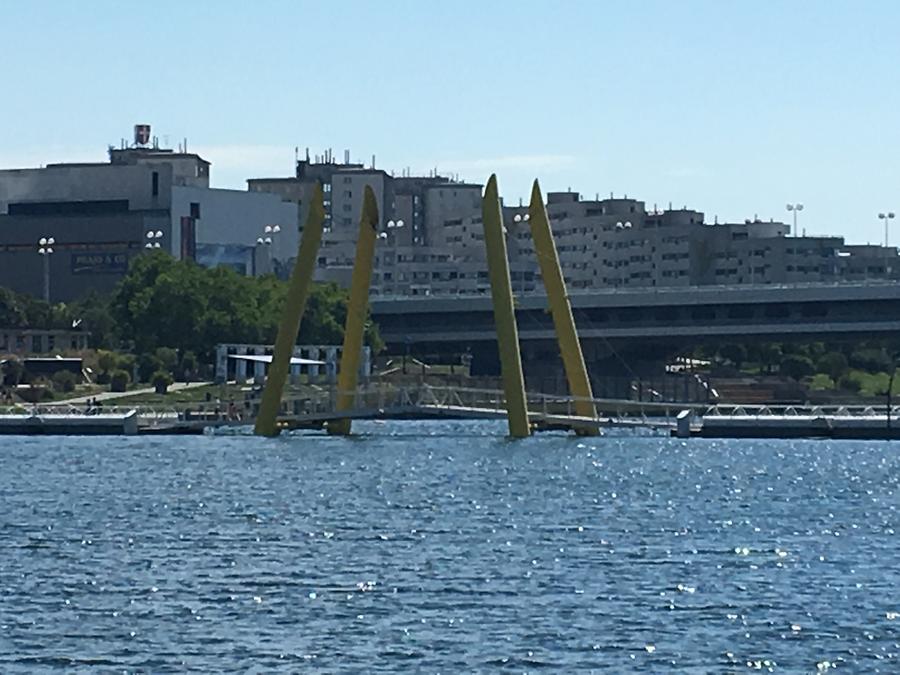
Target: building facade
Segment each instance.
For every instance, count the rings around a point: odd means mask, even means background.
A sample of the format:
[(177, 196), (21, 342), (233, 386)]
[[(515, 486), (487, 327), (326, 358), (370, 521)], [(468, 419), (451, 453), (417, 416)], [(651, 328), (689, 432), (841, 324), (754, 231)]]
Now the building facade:
[[(547, 209), (561, 266), (570, 291), (617, 288), (763, 284), (825, 283), (870, 280), (900, 279), (900, 264), (896, 247), (847, 245), (841, 236), (792, 236), (786, 223), (753, 219), (740, 223), (706, 224), (703, 213), (688, 208), (647, 210), (643, 201), (625, 198), (584, 200), (575, 192), (548, 192)], [(375, 293), (385, 295), (488, 294), (489, 285), (480, 214), (445, 220), (438, 229), (431, 229), (425, 244), (394, 241), (389, 231), (379, 254), (383, 264), (376, 270)], [(512, 283), (516, 293), (542, 292), (541, 280), (531, 236), (527, 207), (502, 207)]]
[[(443, 222), (480, 213), (482, 185), (461, 182), (434, 172), (429, 176), (393, 175), (374, 166), (350, 161), (349, 151), (345, 151), (343, 164), (336, 162), (331, 152), (327, 151), (321, 155), (298, 160), (294, 177), (248, 179), (248, 191), (273, 193), (296, 205), (302, 224), (316, 182), (322, 183), (326, 216), (325, 229), (318, 260), (315, 279), (349, 286), (351, 276), (365, 187), (372, 187), (378, 205), (381, 235), (375, 262), (375, 279), (392, 278), (396, 268), (398, 276), (407, 277), (406, 263), (442, 254), (430, 252), (432, 248), (444, 249)], [(377, 284), (374, 292), (381, 292)]]
[[(212, 264), (227, 252), (241, 249), (240, 258), (248, 263), (231, 265), (247, 274), (274, 269), (276, 261), (287, 261), (298, 250), (297, 206), (272, 195), (209, 188), (210, 163), (195, 154), (142, 146), (109, 149), (109, 162), (92, 164), (52, 164), (40, 169), (0, 170), (0, 284), (19, 292), (42, 296), (48, 276), (51, 302), (74, 300), (90, 291), (109, 292), (127, 271), (129, 261), (149, 248), (161, 248), (177, 258)], [(52, 254), (39, 256), (40, 239), (53, 238)]]

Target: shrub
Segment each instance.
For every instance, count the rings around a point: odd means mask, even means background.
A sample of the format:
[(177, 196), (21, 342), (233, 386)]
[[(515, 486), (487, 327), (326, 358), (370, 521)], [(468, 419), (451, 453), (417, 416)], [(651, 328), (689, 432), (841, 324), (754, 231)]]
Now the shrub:
[(154, 373), (163, 368), (163, 366), (159, 359), (153, 354), (145, 353), (140, 356), (138, 362), (138, 375), (141, 382), (151, 382)]
[(884, 349), (876, 348), (864, 348), (853, 351), (850, 357), (849, 362), (850, 366), (873, 373), (886, 371), (890, 370), (893, 366), (892, 360)]
[(815, 374), (815, 369), (810, 358), (803, 356), (791, 355), (783, 358), (780, 365), (780, 372), (783, 374), (798, 380), (811, 375)]
[(838, 382), (838, 386), (840, 389), (856, 393), (860, 391), (861, 384), (859, 379), (854, 372), (849, 372), (840, 378)]
[(159, 370), (153, 374), (151, 382), (155, 389), (157, 394), (166, 394), (168, 386), (169, 386), (174, 382), (171, 376), (167, 371)]
[(33, 385), (26, 389), (17, 389), (16, 394), (24, 401), (28, 403), (39, 403), (45, 401), (52, 400), (53, 396), (49, 388), (45, 385)]
[(110, 373), (118, 367), (118, 357), (114, 352), (102, 350), (98, 351), (97, 362), (98, 367), (101, 373)]
[(833, 380), (838, 380), (847, 372), (849, 365), (846, 357), (841, 352), (828, 352), (819, 358), (816, 363), (817, 372), (826, 374)]
[(156, 349), (155, 355), (160, 364), (161, 368), (171, 372), (174, 370), (178, 362), (178, 357), (177, 350), (167, 347), (160, 347)]
[(834, 389), (835, 383), (830, 376), (824, 373), (819, 373), (812, 377), (810, 384), (810, 389), (816, 391), (829, 390)]
[(120, 369), (110, 372), (110, 390), (113, 392), (125, 392), (130, 381), (130, 377), (127, 371)]
[(188, 382), (197, 373), (198, 363), (196, 355), (192, 351), (187, 351), (182, 355), (179, 367), (180, 375), (182, 380)]
[(12, 386), (18, 385), (21, 381), (24, 375), (24, 365), (17, 359), (11, 358), (0, 366), (0, 384), (4, 384)]
[(72, 392), (81, 379), (71, 371), (65, 370), (57, 372), (53, 375), (52, 380), (53, 388), (58, 392)]

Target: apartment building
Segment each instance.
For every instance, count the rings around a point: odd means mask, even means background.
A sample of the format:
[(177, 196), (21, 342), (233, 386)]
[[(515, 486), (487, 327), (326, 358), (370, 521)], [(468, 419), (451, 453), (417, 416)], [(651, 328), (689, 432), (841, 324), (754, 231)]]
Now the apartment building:
[[(706, 224), (703, 213), (685, 208), (647, 209), (644, 202), (626, 197), (588, 200), (573, 192), (548, 192), (547, 209), (563, 273), (571, 290), (608, 288), (833, 282), (900, 278), (900, 266), (896, 249), (876, 246), (847, 246), (842, 237), (791, 237), (788, 224), (754, 218), (741, 223)], [(394, 295), (481, 294), (489, 291), (480, 215), (445, 220), (439, 234), (431, 232), (428, 246), (398, 247), (387, 256), (380, 275), (375, 277), (375, 293)], [(532, 244), (527, 206), (503, 207), (513, 291), (525, 293), (541, 290), (539, 271)]]
[(429, 289), (431, 284), (430, 265), (450, 260), (442, 233), (444, 223), (480, 212), (482, 185), (461, 182), (434, 172), (427, 176), (414, 176), (406, 172), (396, 176), (375, 167), (374, 156), (370, 165), (350, 161), (349, 151), (345, 151), (342, 164), (336, 161), (331, 151), (296, 161), (296, 176), (288, 178), (256, 178), (247, 180), (250, 192), (269, 192), (297, 205), (299, 219), (304, 220), (315, 183), (322, 183), (326, 216), (325, 228), (315, 278), (320, 281), (331, 281), (349, 287), (365, 187), (370, 186), (374, 191), (379, 210), (379, 229), (381, 236), (375, 261), (376, 279), (409, 290), (416, 288)]

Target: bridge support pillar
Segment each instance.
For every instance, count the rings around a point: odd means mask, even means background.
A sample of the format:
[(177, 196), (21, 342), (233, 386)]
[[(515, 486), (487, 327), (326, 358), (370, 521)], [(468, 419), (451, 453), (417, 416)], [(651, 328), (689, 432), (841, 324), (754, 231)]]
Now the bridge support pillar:
[(495, 324), (510, 436), (516, 438), (526, 437), (530, 435), (521, 359), (504, 230), (496, 176), (492, 174), (487, 184), (482, 204), (484, 234)]
[[(377, 203), (371, 186), (366, 186), (355, 259), (352, 273), (340, 367), (337, 384), (338, 390), (336, 411), (347, 411), (353, 406), (363, 349), (364, 330), (368, 312), (368, 305), (374, 254), (379, 218)], [(327, 425), (328, 433), (334, 435), (348, 435), (351, 430), (351, 419), (344, 418), (331, 421)]]
[[(596, 418), (593, 395), (578, 336), (565, 283), (539, 184), (535, 179), (533, 186), (529, 211), (529, 219), (533, 242), (547, 296), (570, 393), (574, 400), (575, 413), (580, 417)], [(576, 432), (580, 435), (598, 435), (597, 427), (577, 427)]]
[(325, 215), (321, 185), (317, 183), (304, 227), (296, 261), (291, 275), (286, 305), (275, 343), (272, 361), (269, 368), (259, 412), (255, 425), (256, 435), (278, 436), (277, 418), (281, 405), (284, 387), (290, 368), (290, 363), (309, 293), (322, 236)]

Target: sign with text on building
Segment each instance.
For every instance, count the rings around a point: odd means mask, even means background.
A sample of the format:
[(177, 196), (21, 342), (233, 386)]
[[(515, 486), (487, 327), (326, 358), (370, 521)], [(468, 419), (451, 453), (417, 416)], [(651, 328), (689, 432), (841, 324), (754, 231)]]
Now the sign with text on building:
[(126, 253), (76, 253), (72, 255), (71, 270), (73, 274), (123, 274), (127, 272), (128, 264), (128, 257)]

